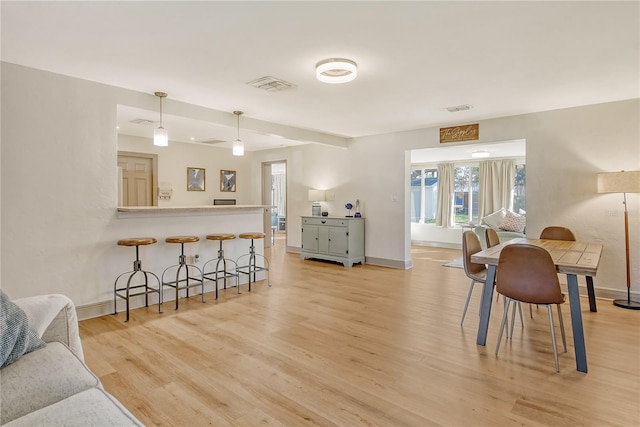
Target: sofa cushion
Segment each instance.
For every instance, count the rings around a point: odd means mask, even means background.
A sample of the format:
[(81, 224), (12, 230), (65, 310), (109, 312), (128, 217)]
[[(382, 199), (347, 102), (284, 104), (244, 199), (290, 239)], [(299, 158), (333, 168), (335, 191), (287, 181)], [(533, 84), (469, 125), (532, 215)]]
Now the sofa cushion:
[(507, 210), (503, 208), (486, 216), (481, 219), (481, 223), (490, 227), (497, 230), (499, 227), (506, 214)]
[(53, 342), (40, 349), (24, 355), (14, 363), (0, 370), (0, 400), (2, 404), (0, 410), (0, 425), (34, 411), (60, 401), (75, 394), (99, 385), (99, 380), (79, 359), (67, 346), (58, 342)]
[(510, 211), (507, 211), (504, 218), (500, 224), (499, 228), (503, 230), (521, 233), (523, 232), (526, 226), (526, 218), (524, 215), (520, 215)]
[(4, 292), (0, 290), (0, 368), (9, 365), (17, 360), (26, 353), (28, 353), (45, 345), (45, 343), (29, 325), (29, 320), (26, 314), (20, 307), (10, 300)]
[(143, 426), (138, 420), (112, 396), (100, 388), (92, 388), (14, 420), (6, 426), (67, 426), (71, 425), (87, 427), (96, 426)]

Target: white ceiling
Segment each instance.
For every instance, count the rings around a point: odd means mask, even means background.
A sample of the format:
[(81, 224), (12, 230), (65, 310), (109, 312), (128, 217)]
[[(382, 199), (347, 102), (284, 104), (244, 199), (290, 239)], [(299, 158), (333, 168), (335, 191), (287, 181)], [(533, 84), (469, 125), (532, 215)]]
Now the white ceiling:
[[(462, 124), (490, 118), (639, 97), (640, 51), (640, 2), (524, 2), (438, 1), (384, 2), (352, 1), (162, 2), (13, 2), (1, 1), (2, 60), (151, 94), (155, 91), (166, 91), (171, 99), (226, 112), (244, 110), (244, 117), (307, 129), (347, 138), (450, 124)], [(186, 120), (167, 116), (164, 124), (173, 139), (184, 138), (234, 140), (237, 128)], [(315, 80), (314, 65), (328, 57), (345, 57), (358, 62), (358, 78), (349, 84), (331, 85)], [(262, 76), (273, 76), (295, 84), (294, 89), (268, 93), (245, 84)], [(300, 143), (262, 134), (268, 147)], [(473, 105), (470, 111), (448, 113), (444, 108), (462, 104)], [(119, 120), (145, 112), (119, 109)], [(125, 122), (119, 123), (122, 132), (134, 133)], [(157, 111), (149, 111), (150, 119), (157, 119)]]

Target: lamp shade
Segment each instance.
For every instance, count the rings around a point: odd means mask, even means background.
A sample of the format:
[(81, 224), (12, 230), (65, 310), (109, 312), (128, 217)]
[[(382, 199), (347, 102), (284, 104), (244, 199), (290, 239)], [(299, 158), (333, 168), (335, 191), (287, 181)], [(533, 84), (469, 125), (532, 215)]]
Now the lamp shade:
[(311, 201), (325, 201), (325, 192), (326, 191), (322, 190), (309, 189), (308, 192), (308, 200)]
[(597, 176), (597, 193), (640, 193), (640, 171), (620, 171), (622, 172), (599, 173)]
[(168, 134), (167, 130), (162, 127), (160, 127), (154, 130), (154, 145), (159, 146), (168, 146)]

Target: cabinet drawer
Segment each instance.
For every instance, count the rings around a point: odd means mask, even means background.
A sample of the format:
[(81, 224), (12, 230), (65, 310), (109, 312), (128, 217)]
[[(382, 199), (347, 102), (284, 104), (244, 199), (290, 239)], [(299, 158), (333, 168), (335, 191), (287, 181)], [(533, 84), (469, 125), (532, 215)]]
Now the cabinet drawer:
[(318, 217), (320, 218), (315, 218), (304, 217), (302, 220), (302, 224), (305, 225), (329, 226), (338, 227), (348, 227), (348, 221), (343, 219), (337, 218), (326, 218)]

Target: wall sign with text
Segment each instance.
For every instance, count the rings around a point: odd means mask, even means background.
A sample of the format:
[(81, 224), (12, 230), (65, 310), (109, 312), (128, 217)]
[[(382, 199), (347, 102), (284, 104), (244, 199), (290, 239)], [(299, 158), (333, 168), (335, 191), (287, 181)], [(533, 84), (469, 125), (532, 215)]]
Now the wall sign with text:
[(479, 124), (471, 124), (467, 125), (463, 125), (444, 128), (440, 128), (440, 143), (456, 142), (460, 141), (477, 140), (479, 139)]

